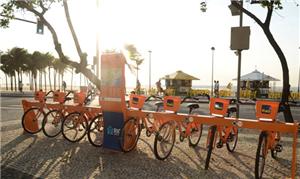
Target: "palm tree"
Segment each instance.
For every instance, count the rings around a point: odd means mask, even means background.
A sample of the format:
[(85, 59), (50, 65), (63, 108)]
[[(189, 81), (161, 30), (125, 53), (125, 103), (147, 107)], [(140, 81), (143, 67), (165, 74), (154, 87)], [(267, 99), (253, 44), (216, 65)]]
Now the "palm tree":
[(51, 54), (47, 52), (48, 53), (41, 53), (40, 62), (41, 72), (45, 73), (44, 74), (44, 87), (46, 92), (47, 88), (46, 90), (47, 83), (46, 74), (46, 69), (48, 66), (48, 72), (49, 76), (47, 77), (49, 77), (50, 89), (52, 89), (51, 84), (50, 69), (52, 65), (52, 63), (54, 59), (54, 58)]
[[(25, 64), (28, 57), (28, 51), (23, 48), (14, 47), (14, 48), (9, 51), (9, 56), (14, 69), (17, 74), (19, 85), (19, 90), (20, 88), (20, 83), (24, 83), (22, 82), (23, 78), (23, 73), (22, 73), (26, 68)], [(16, 89), (16, 78), (15, 80), (15, 91)]]
[[(36, 72), (33, 77), (34, 77), (35, 90), (37, 90), (37, 74), (38, 74), (39, 78), (39, 89), (43, 88), (42, 87), (42, 73), (45, 67), (44, 66), (46, 65), (44, 65), (42, 60), (40, 59), (44, 59), (42, 57), (42, 53), (37, 51), (34, 51), (32, 55), (32, 63), (34, 64)], [(38, 71), (39, 73), (37, 73)]]
[(1, 56), (1, 65), (0, 69), (4, 72), (5, 76), (6, 84), (6, 90), (8, 90), (8, 76), (10, 76), (10, 70), (11, 70), (9, 65), (8, 64), (9, 60), (9, 56), (6, 54), (2, 55)]
[(45, 54), (48, 68), (48, 76), (49, 82), (50, 90), (52, 90), (51, 77), (51, 67), (53, 67), (53, 62), (55, 58), (49, 53), (47, 53)]
[(53, 67), (55, 71), (54, 76), (54, 87), (56, 90), (56, 77), (58, 74), (58, 89), (60, 89), (61, 85), (60, 86), (61, 82), (62, 80), (63, 82), (63, 78), (64, 72), (67, 67), (67, 65), (60, 60), (59, 59), (55, 59), (53, 63)]
[(125, 48), (128, 52), (129, 54), (129, 58), (133, 61), (134, 61), (136, 66), (134, 67), (137, 71), (137, 83), (138, 81), (138, 75), (139, 65), (141, 65), (144, 60), (145, 59), (141, 58), (141, 56), (139, 52), (137, 51), (136, 47), (132, 44), (127, 44), (126, 43)]

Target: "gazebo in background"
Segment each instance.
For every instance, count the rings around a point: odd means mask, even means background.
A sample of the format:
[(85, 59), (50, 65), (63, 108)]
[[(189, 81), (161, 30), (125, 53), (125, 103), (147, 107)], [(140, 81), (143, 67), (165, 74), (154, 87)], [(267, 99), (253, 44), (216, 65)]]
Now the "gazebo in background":
[(188, 93), (191, 89), (192, 85), (192, 80), (199, 80), (199, 79), (190, 75), (179, 70), (174, 73), (167, 75), (159, 79), (165, 80), (165, 83), (166, 89), (170, 89), (174, 90), (176, 96), (177, 95), (187, 95)]
[[(254, 71), (245, 75), (241, 76), (241, 89), (244, 90), (251, 90), (252, 92), (256, 92), (256, 97), (261, 98), (268, 98), (268, 95), (270, 87), (270, 81), (280, 81), (280, 80), (265, 74), (258, 71), (259, 70), (254, 70)], [(234, 79), (232, 80), (236, 80), (238, 79)]]

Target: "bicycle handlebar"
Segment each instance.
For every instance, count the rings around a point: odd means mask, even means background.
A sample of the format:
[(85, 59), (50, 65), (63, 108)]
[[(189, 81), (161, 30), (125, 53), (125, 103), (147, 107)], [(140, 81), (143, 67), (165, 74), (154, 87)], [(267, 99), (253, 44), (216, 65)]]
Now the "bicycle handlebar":
[(90, 94), (89, 92), (85, 98), (84, 102), (85, 106), (88, 102), (92, 101), (88, 98), (93, 96), (92, 95), (96, 94), (94, 92), (90, 92)]
[(45, 96), (45, 97), (49, 95), (51, 93), (55, 93), (53, 92), (55, 91), (51, 90), (47, 92)]
[(152, 95), (151, 95), (144, 101), (146, 102), (150, 100), (152, 98), (158, 99), (162, 101), (162, 98), (158, 96)]
[(72, 99), (71, 97), (68, 97), (71, 93), (74, 94), (74, 91), (70, 91), (65, 95), (64, 100), (64, 102), (68, 101)]
[(187, 96), (182, 99), (184, 100), (181, 100), (181, 104), (185, 102), (187, 99), (193, 99), (198, 100), (198, 98), (189, 96)]

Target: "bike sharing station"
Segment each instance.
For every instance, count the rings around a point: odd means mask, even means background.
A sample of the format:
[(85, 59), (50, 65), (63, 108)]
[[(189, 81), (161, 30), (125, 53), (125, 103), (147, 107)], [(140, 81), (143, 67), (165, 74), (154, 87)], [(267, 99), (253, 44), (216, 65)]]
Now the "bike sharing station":
[[(120, 150), (120, 141), (119, 141), (122, 131), (122, 127), (125, 121), (131, 119), (154, 118), (154, 120), (159, 120), (163, 124), (175, 121), (183, 121), (187, 120), (199, 124), (215, 126), (222, 126), (253, 129), (264, 131), (269, 131), (283, 133), (289, 133), (293, 135), (293, 145), (291, 173), (291, 177), (295, 179), (296, 173), (296, 156), (298, 130), (299, 124), (297, 123), (291, 123), (277, 122), (276, 119), (279, 103), (271, 103), (267, 101), (258, 102), (256, 106), (256, 115), (257, 119), (243, 119), (239, 118), (225, 117), (228, 105), (223, 99), (217, 99), (213, 102), (210, 102), (210, 115), (177, 114), (180, 106), (180, 97), (165, 96), (163, 102), (164, 111), (160, 112), (146, 111), (141, 109), (145, 101), (145, 96), (135, 95), (131, 95), (129, 103), (129, 108), (126, 107), (125, 94), (125, 75), (124, 77), (125, 60), (124, 56), (120, 54), (109, 54), (102, 56), (102, 60), (101, 69), (102, 67), (101, 78), (102, 82), (101, 89), (101, 105), (103, 113), (105, 128), (104, 143), (103, 147)], [(130, 138), (134, 138), (132, 135), (133, 133), (138, 137), (137, 132), (134, 132), (127, 131), (121, 140), (124, 140), (136, 146), (136, 139), (127, 139)], [(126, 130), (131, 130), (136, 131), (135, 127), (139, 125), (132, 125), (131, 128), (126, 127)], [(268, 149), (266, 148), (264, 152), (266, 153)], [(208, 169), (208, 165), (204, 168)], [(127, 132), (130, 135), (126, 135)], [(268, 145), (272, 145), (269, 142)]]
[[(236, 131), (240, 128), (256, 129), (262, 131), (260, 139), (266, 142), (260, 142), (260, 147), (264, 146), (262, 151), (262, 155), (266, 155), (269, 149), (272, 151), (272, 156), (275, 151), (274, 143), (278, 138), (278, 133), (289, 133), (293, 135), (291, 166), (291, 177), (295, 179), (296, 173), (296, 165), (297, 157), (296, 153), (297, 147), (297, 139), (299, 123), (288, 123), (276, 121), (279, 105), (277, 102), (259, 101), (256, 104), (256, 119), (244, 119), (232, 117), (226, 117), (229, 101), (224, 99), (216, 98), (211, 98), (209, 106), (210, 111), (210, 115), (200, 115), (191, 113), (187, 114), (177, 113), (180, 107), (181, 101), (181, 97), (171, 96), (167, 96), (163, 97), (163, 111), (147, 111), (142, 109), (146, 99), (146, 96), (130, 94), (129, 107), (127, 107), (125, 96), (126, 89), (125, 82), (125, 57), (121, 53), (103, 54), (101, 60), (101, 92), (99, 100), (102, 109), (97, 112), (102, 113), (104, 124), (104, 130), (103, 147), (119, 151), (129, 151), (135, 148), (139, 137), (141, 121), (145, 119), (152, 121), (152, 128), (149, 126), (149, 131), (155, 134), (154, 152), (157, 158), (162, 160), (168, 157), (172, 150), (175, 140), (175, 136), (176, 124), (179, 129), (182, 122), (185, 121), (185, 132), (181, 133), (180, 140), (188, 137), (188, 134), (194, 132), (194, 129), (201, 125), (217, 126), (214, 128), (209, 128), (207, 143), (208, 153), (205, 166), (207, 170), (209, 166), (210, 154), (214, 147), (214, 143), (216, 136), (222, 137), (216, 131), (218, 127), (223, 126), (226, 130), (232, 128)], [(163, 156), (160, 155), (156, 148), (160, 142), (164, 142), (164, 137), (171, 138), (172, 145), (168, 152)], [(33, 106), (42, 106), (43, 100), (39, 100), (34, 102), (22, 101), (23, 105), (24, 111)], [(26, 120), (24, 125), (31, 126), (32, 129), (38, 128), (39, 124), (31, 120)], [(166, 136), (159, 133), (166, 127), (170, 132)], [(38, 99), (44, 99), (45, 94), (43, 92), (42, 97)], [(188, 107), (191, 109), (196, 105), (192, 105)], [(152, 132), (150, 129), (154, 129)]]

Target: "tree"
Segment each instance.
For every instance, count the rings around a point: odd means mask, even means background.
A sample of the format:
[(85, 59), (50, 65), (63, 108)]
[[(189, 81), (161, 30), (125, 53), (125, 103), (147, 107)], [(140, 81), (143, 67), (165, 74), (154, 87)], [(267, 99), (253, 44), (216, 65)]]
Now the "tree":
[[(7, 2), (2, 4), (3, 10), (1, 13), (2, 16), (4, 16), (0, 21), (0, 26), (6, 28), (4, 27), (8, 27), (10, 20), (12, 20), (16, 9), (22, 9), (32, 13), (39, 18), (40, 21), (48, 28), (52, 35), (54, 46), (60, 60), (67, 65), (72, 66), (75, 70), (76, 73), (81, 73), (87, 77), (91, 82), (95, 84), (98, 89), (100, 89), (100, 81), (97, 77), (91, 70), (87, 68), (87, 54), (82, 51), (77, 37), (74, 29), (72, 23), (69, 11), (67, 0), (33, 0), (29, 1), (21, 0), (10, 0)], [(65, 11), (66, 18), (75, 44), (76, 48), (80, 61), (79, 63), (67, 59), (63, 52), (62, 47), (55, 30), (48, 20), (46, 19), (45, 14), (50, 8), (53, 3), (60, 3), (63, 2), (63, 6)]]
[[(17, 75), (18, 87), (20, 88), (20, 83), (23, 83), (23, 79), (22, 75), (23, 70), (25, 70), (26, 66), (23, 64), (26, 64), (26, 61), (28, 57), (28, 51), (23, 48), (13, 47), (15, 48), (11, 49), (8, 53), (9, 55), (9, 59), (12, 61), (10, 62), (13, 67), (12, 67)], [(17, 86), (17, 85), (15, 85), (15, 91)], [(16, 79), (15, 80), (16, 82)]]
[(127, 44), (126, 43), (125, 48), (128, 52), (129, 54), (129, 58), (134, 62), (136, 66), (134, 66), (134, 70), (135, 68), (137, 72), (136, 76), (137, 74), (137, 81), (136, 79), (137, 83), (139, 81), (138, 79), (138, 75), (139, 65), (141, 65), (144, 60), (145, 59), (141, 58), (141, 56), (139, 52), (137, 51), (136, 47), (132, 44)]
[(282, 4), (280, 0), (266, 0), (262, 1), (258, 0), (251, 0), (250, 4), (260, 4), (262, 7), (267, 9), (267, 13), (264, 22), (262, 21), (255, 15), (251, 12), (241, 6), (241, 5), (238, 1), (232, 0), (231, 1), (232, 5), (233, 5), (255, 21), (262, 29), (266, 36), (269, 42), (275, 51), (280, 61), (282, 69), (283, 75), (283, 85), (281, 103), (284, 107), (285, 108), (284, 113), (284, 117), (286, 122), (293, 122), (293, 118), (291, 112), (288, 102), (290, 94), (289, 73), (289, 71), (287, 63), (285, 56), (278, 43), (277, 43), (270, 30), (270, 26), (272, 15), (274, 11), (275, 10), (279, 10), (283, 8)]
[(1, 56), (1, 65), (0, 69), (4, 72), (5, 76), (6, 84), (6, 90), (8, 90), (8, 76), (10, 76), (12, 70), (11, 69), (8, 63), (9, 63), (9, 56), (6, 54), (2, 55)]

